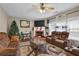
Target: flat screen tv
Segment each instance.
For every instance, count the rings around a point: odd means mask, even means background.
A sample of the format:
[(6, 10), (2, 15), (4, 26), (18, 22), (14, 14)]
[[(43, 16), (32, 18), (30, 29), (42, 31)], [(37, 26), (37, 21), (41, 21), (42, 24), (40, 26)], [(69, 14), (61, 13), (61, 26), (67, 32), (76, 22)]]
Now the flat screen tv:
[(44, 20), (38, 20), (34, 21), (34, 26), (37, 27), (41, 27), (45, 26), (45, 24)]

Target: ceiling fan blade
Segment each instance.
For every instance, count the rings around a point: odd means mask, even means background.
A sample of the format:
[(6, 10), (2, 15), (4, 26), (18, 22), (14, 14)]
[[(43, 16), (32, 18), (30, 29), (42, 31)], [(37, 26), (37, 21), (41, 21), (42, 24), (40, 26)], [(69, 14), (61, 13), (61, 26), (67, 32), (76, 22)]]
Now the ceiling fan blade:
[(40, 9), (40, 7), (36, 5), (32, 5), (32, 7), (38, 9), (36, 8)]
[(55, 8), (48, 8), (53, 10)]
[(56, 9), (53, 7), (45, 7), (51, 9)]
[(44, 9), (49, 10), (54, 10), (54, 8), (45, 7), (47, 8)]

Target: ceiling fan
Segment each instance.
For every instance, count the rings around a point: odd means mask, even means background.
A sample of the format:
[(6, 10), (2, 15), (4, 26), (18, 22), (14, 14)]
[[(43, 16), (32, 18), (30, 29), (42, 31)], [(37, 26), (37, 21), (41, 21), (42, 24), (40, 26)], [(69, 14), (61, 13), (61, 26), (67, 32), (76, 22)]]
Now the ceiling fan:
[(37, 6), (34, 7), (38, 8), (41, 13), (45, 13), (47, 11), (56, 9), (54, 7), (50, 7), (47, 3), (40, 3), (40, 4), (41, 5)]

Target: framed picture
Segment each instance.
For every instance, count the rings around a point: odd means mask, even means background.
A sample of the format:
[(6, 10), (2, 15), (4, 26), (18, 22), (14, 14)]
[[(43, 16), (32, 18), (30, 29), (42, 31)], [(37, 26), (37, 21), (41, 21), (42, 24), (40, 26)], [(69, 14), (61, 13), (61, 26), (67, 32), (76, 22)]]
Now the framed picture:
[(23, 28), (29, 28), (30, 26), (30, 21), (24, 20), (20, 20), (20, 27)]

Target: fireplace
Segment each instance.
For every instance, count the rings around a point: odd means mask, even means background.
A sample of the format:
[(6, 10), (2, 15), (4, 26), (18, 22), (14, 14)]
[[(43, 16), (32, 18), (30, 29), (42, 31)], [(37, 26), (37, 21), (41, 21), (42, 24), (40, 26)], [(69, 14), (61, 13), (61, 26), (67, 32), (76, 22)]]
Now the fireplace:
[(44, 36), (44, 32), (42, 31), (36, 31), (36, 36)]
[(45, 27), (34, 27), (34, 36), (40, 36), (38, 35), (42, 36), (40, 35), (45, 36)]

